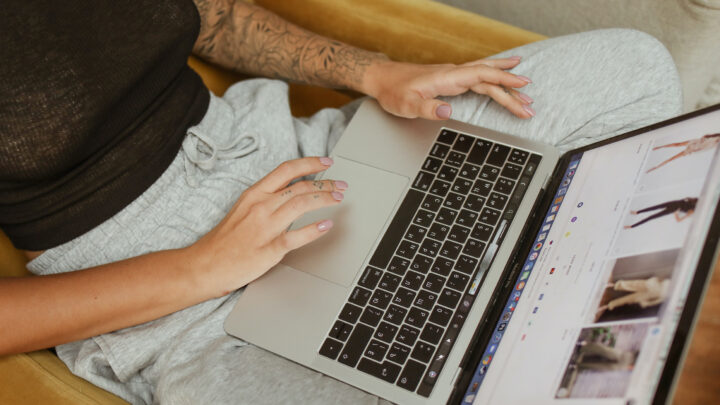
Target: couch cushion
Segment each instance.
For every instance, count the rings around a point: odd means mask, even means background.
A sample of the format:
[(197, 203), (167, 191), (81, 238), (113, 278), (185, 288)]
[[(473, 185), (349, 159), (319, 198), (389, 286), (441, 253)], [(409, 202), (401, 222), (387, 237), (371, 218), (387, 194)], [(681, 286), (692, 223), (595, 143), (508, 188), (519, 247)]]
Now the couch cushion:
[(0, 277), (16, 277), (29, 274), (25, 266), (26, 262), (24, 255), (14, 248), (9, 239), (0, 230)]

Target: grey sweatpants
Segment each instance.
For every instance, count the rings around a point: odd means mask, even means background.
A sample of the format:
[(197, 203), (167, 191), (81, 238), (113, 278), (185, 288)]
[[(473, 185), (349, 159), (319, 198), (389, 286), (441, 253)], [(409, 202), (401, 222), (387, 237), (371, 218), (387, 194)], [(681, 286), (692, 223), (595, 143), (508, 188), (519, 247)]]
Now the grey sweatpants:
[[(209, 110), (200, 124), (190, 129), (182, 149), (164, 174), (140, 197), (108, 221), (76, 239), (49, 250), (27, 265), (35, 274), (51, 274), (82, 269), (154, 251), (188, 246), (219, 223), (243, 190), (283, 161), (307, 155), (327, 156), (358, 105), (354, 103), (340, 110), (324, 110), (305, 120), (291, 117), (285, 82), (252, 79), (235, 85), (221, 98), (212, 97)], [(376, 403), (380, 401), (373, 396), (226, 335), (221, 325), (242, 290), (225, 297), (208, 301), (148, 323), (57, 347), (58, 355), (74, 373), (136, 404), (163, 403), (171, 404)], [(566, 149), (644, 126), (681, 113), (681, 99), (677, 73), (670, 56), (660, 43), (645, 34), (628, 30), (604, 30), (551, 39), (509, 51), (499, 56), (522, 55), (523, 61), (512, 71), (534, 79), (523, 91), (533, 98), (537, 116), (529, 120), (520, 120), (486, 97), (471, 94), (450, 98), (454, 118), (508, 133), (549, 143)]]

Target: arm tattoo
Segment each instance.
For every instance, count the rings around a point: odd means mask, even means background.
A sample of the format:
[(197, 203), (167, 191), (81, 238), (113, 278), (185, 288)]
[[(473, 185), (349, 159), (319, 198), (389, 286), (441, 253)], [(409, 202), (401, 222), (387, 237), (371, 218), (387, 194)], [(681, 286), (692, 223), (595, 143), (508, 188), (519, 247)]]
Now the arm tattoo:
[(273, 13), (252, 5), (231, 0), (195, 0), (202, 21), (200, 34), (193, 50), (201, 56), (225, 67), (251, 74), (287, 79), (306, 83), (331, 87), (342, 87), (358, 90), (362, 84), (364, 73), (369, 65), (387, 59), (384, 55), (366, 51), (314, 34), (287, 22)]

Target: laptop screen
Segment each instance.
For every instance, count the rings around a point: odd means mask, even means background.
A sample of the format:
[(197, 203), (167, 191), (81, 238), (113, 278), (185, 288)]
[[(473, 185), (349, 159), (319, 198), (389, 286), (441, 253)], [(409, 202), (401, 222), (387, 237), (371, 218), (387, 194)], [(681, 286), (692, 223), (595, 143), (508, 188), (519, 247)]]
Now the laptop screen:
[(597, 403), (599, 398), (608, 404), (641, 404), (651, 402), (658, 385), (720, 195), (720, 109), (573, 155), (503, 310), (462, 399), (463, 404), (501, 403), (566, 404)]

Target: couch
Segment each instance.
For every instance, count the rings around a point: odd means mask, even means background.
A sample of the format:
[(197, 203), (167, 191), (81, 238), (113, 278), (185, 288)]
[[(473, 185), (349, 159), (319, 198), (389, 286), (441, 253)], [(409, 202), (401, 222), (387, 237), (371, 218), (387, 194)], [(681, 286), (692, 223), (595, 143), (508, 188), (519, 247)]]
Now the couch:
[(549, 36), (556, 36), (595, 29), (617, 27), (638, 29), (656, 37), (668, 48), (679, 70), (684, 94), (684, 110), (688, 111), (720, 102), (720, 0), (508, 0), (504, 1), (490, 0), (436, 0), (443, 3), (468, 10), (510, 24)]
[[(443, 62), (463, 62), (488, 56), (504, 50), (542, 39), (543, 36), (464, 11), (428, 1), (408, 0), (308, 0), (298, 1), (276, 0), (256, 0), (255, 2), (308, 29), (368, 49), (382, 52), (397, 60), (428, 63)], [(64, 364), (49, 349), (30, 353), (0, 357), (0, 404), (127, 404), (123, 400), (71, 374)], [(349, 101), (356, 95), (308, 86), (292, 84), (290, 94), (293, 115), (306, 117), (321, 108), (339, 106)], [(221, 95), (230, 84), (243, 77), (217, 68), (191, 56), (188, 64), (202, 76), (206, 84), (214, 93)], [(0, 277), (27, 276), (24, 256), (14, 249), (8, 239), (0, 233)]]

